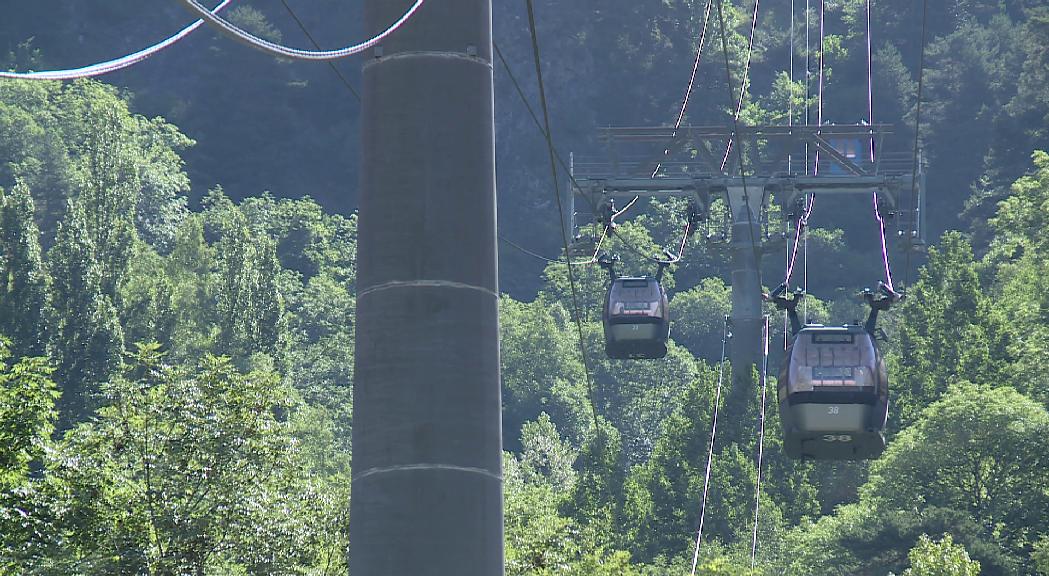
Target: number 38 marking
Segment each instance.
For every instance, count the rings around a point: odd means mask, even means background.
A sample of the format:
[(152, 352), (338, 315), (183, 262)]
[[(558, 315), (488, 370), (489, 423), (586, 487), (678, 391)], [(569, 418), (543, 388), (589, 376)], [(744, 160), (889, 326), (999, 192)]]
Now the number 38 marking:
[(840, 407), (838, 406), (829, 406), (828, 409), (828, 414), (835, 415), (839, 414)]
[(832, 434), (828, 435), (824, 435), (822, 439), (826, 442), (852, 442), (852, 436), (848, 434), (843, 434), (837, 435)]

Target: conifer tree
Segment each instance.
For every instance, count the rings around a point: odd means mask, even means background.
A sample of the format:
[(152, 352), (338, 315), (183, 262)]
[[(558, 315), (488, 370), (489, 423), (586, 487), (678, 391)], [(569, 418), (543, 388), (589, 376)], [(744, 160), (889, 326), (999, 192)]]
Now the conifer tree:
[(12, 352), (16, 357), (44, 355), (46, 343), (46, 313), (48, 306), (48, 278), (42, 260), (38, 229), (34, 220), (34, 204), (28, 188), (24, 183), (18, 183), (11, 192), (5, 195), (0, 192), (0, 332), (12, 340)]
[(103, 291), (103, 274), (84, 214), (78, 203), (70, 201), (66, 218), (59, 224), (55, 245), (48, 254), (50, 270), (53, 281), (50, 330), (51, 354), (57, 363), (56, 379), (62, 391), (61, 414), (63, 423), (74, 421), (91, 409), (94, 403), (90, 396), (97, 390), (97, 385), (115, 374), (120, 367), (123, 350), (123, 336), (113, 301)]

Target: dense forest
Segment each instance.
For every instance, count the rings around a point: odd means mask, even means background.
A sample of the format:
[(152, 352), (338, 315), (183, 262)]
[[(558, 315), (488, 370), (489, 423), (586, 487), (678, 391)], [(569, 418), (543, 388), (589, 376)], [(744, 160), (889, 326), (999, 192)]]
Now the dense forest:
[[(338, 64), (347, 85), (329, 67), (272, 59), (202, 29), (174, 50), (99, 82), (0, 81), (0, 574), (339, 574), (347, 571), (354, 341), (358, 100), (356, 62)], [(929, 245), (922, 255), (889, 254), (907, 297), (884, 321), (892, 385), (887, 451), (879, 460), (858, 462), (798, 462), (783, 455), (776, 409), (768, 408), (755, 558), (751, 557), (757, 471), (759, 399), (721, 404), (697, 574), (710, 575), (1049, 575), (1049, 235), (1049, 6), (1034, 0), (930, 2), (923, 72), (921, 2), (885, 0), (872, 2), (875, 118), (897, 125), (889, 146), (912, 151), (920, 71), (924, 83), (918, 136), (927, 162)], [(681, 576), (691, 569), (719, 381), (732, 382), (721, 348), (731, 300), (725, 249), (696, 234), (680, 264), (666, 275), (673, 313), (672, 344), (664, 361), (620, 361), (604, 358), (600, 316), (607, 275), (596, 266), (576, 267), (582, 309), (573, 306), (543, 139), (503, 67), (495, 66), (500, 234), (551, 262), (504, 244), (499, 257), (507, 575)], [(562, 153), (593, 151), (600, 125), (672, 125), (695, 57), (705, 3), (694, 0), (619, 0), (604, 2), (536, 2), (555, 142)], [(146, 9), (128, 0), (14, 2), (0, 22), (0, 70), (64, 68), (127, 53), (164, 37), (189, 18), (174, 4)], [(810, 320), (841, 323), (863, 312), (851, 295), (879, 279), (880, 253), (868, 204), (830, 199), (814, 212), (807, 256)], [(791, 97), (801, 107), (814, 104), (786, 72), (792, 57), (803, 72), (805, 43), (791, 44), (791, 3), (762, 5), (741, 123), (784, 123)], [(863, 0), (826, 1), (826, 122), (854, 122), (865, 115), (867, 82)], [(646, 202), (625, 217), (608, 245), (629, 272), (647, 271), (638, 251), (653, 254), (676, 242), (680, 213), (672, 203)], [(524, 2), (498, 3), (494, 12), (496, 42), (531, 103), (538, 101)], [(288, 2), (321, 44), (333, 47), (359, 31), (359, 2)], [(701, 65), (686, 122), (711, 125), (731, 121), (730, 89), (716, 53)], [(306, 47), (308, 41), (280, 2), (236, 2), (228, 16), (256, 34)], [(728, 57), (738, 76), (746, 57), (752, 2), (726, 2)], [(772, 306), (772, 375), (782, 356), (783, 326)], [(765, 258), (764, 283), (775, 288), (784, 269), (782, 254)], [(805, 27), (804, 6), (795, 1), (794, 28)], [(589, 359), (581, 359), (577, 315)]]

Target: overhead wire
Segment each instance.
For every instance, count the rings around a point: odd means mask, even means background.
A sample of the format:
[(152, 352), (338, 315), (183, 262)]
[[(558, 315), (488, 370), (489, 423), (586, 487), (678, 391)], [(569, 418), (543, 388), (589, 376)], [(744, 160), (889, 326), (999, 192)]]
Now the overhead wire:
[[(751, 245), (756, 261), (758, 261), (759, 251), (754, 233), (753, 213), (751, 209), (747, 187), (743, 143), (739, 142), (737, 155), (739, 162), (740, 174), (743, 191), (743, 199), (747, 216)], [(718, 0), (717, 8), (719, 20), (722, 49), (725, 64), (726, 82), (726, 87), (729, 93), (730, 101), (735, 104), (733, 97), (733, 83), (727, 47), (727, 39), (723, 7), (723, 0)], [(734, 114), (732, 139), (737, 139), (739, 134), (738, 115)]]
[[(820, 46), (818, 54), (819, 67), (818, 86), (817, 109), (817, 134), (821, 133), (823, 114), (824, 92), (825, 41), (825, 0), (820, 0), (819, 29), (819, 36)], [(818, 148), (815, 153), (815, 161), (813, 169), (813, 174), (818, 175), (819, 169), (820, 152)]]
[(424, 4), (424, 0), (418, 0), (399, 18), (383, 31), (365, 41), (335, 50), (320, 50), (312, 51), (288, 47), (256, 36), (237, 26), (225, 19), (209, 11), (196, 0), (177, 0), (187, 9), (227, 36), (251, 47), (274, 56), (295, 60), (316, 61), (334, 60), (358, 54), (377, 45), (404, 25)]
[[(807, 230), (803, 235), (803, 293), (808, 294), (809, 265), (808, 254), (808, 244), (809, 236)], [(809, 320), (809, 298), (805, 298), (802, 303), (803, 311), (803, 318), (804, 324), (808, 324)]]
[(886, 280), (886, 285), (890, 291), (895, 291), (893, 284), (887, 248), (884, 218), (881, 213), (879, 204), (877, 190), (873, 194), (873, 202), (875, 218), (879, 225), (880, 237), (881, 253)]
[(869, 157), (872, 164), (875, 162), (875, 144), (873, 110), (873, 69), (872, 46), (871, 15), (871, 0), (865, 0), (866, 24), (867, 71), (867, 78), (868, 84), (867, 88), (868, 104), (868, 121), (870, 136), (869, 142), (870, 148), (870, 153)]
[(719, 363), (715, 400), (713, 410), (710, 440), (708, 450), (708, 455), (704, 477), (704, 482), (697, 533), (691, 568), (691, 576), (695, 576), (701, 547), (708, 497), (719, 411), (722, 392), (724, 368), (726, 362), (727, 348), (727, 343), (731, 335), (729, 331), (729, 317), (725, 316), (724, 320), (721, 357)]
[(526, 0), (535, 71), (538, 85), (551, 171), (555, 197), (561, 224), (561, 233), (566, 257), (566, 267), (571, 289), (573, 309), (578, 333), (579, 346), (584, 366), (589, 402), (595, 427), (595, 434), (600, 434), (601, 430), (597, 410), (588, 352), (586, 346), (580, 311), (578, 291), (572, 263), (567, 258), (569, 251), (569, 243), (561, 197), (557, 172), (557, 165), (550, 124), (549, 112), (542, 73), (540, 49), (535, 21), (533, 0)]
[[(526, 108), (540, 134), (546, 139), (547, 133), (537, 114), (526, 96), (517, 78), (497, 43), (493, 42), (494, 50), (521, 101)], [(556, 159), (569, 178), (574, 189), (581, 189), (568, 164), (554, 146), (553, 151)], [(580, 266), (596, 262), (605, 238), (609, 235), (607, 228), (601, 235), (597, 243), (594, 255), (589, 262), (575, 263)], [(522, 248), (508, 240), (504, 239), (510, 245), (516, 247), (525, 253), (549, 262), (563, 262), (564, 260), (548, 258)], [(591, 210), (596, 213), (597, 207), (590, 201)], [(620, 212), (624, 212), (631, 206), (629, 205)], [(590, 197), (584, 197), (589, 201)]]
[(921, 44), (915, 118), (915, 135), (914, 139), (911, 196), (910, 229), (906, 232), (911, 236), (907, 240), (907, 249), (905, 273), (905, 288), (909, 288), (910, 284), (911, 264), (911, 255), (914, 250), (915, 235), (919, 233), (919, 222), (917, 190), (920, 157), (919, 152), (922, 95), (925, 64), (927, 25), (928, 0), (923, 0), (922, 5), (921, 36)]
[[(309, 31), (302, 20), (298, 16), (291, 7), (286, 0), (280, 0), (284, 7), (316, 50), (321, 50), (320, 45)], [(358, 102), (362, 101), (360, 95), (345, 76), (332, 61), (327, 61), (328, 65), (341, 81), (346, 88), (350, 91)]]
[(760, 420), (756, 474), (752, 544), (750, 562), (752, 570), (755, 566), (757, 549), (760, 501), (762, 475), (763, 447), (766, 420), (765, 415), (768, 382), (767, 377), (768, 367), (770, 327), (770, 316), (764, 315), (762, 337), (763, 353), (761, 379), (760, 385), (761, 389)]
[[(565, 263), (565, 258), (549, 258), (526, 248), (499, 233), (498, 237), (501, 241), (525, 254), (537, 259), (550, 263)], [(581, 266), (595, 263), (600, 252), (602, 244), (607, 231), (602, 233), (601, 237), (596, 244), (596, 248), (591, 258), (585, 261), (577, 262), (572, 262), (572, 265)]]
[[(735, 107), (734, 116), (734, 121), (737, 121), (741, 113), (746, 91), (752, 59), (753, 50), (758, 20), (760, 0), (755, 0), (754, 4), (750, 35), (748, 42), (747, 55), (743, 72), (739, 97)], [(721, 171), (723, 172), (729, 160), (734, 141), (731, 137), (725, 151), (721, 166)]]
[[(683, 121), (694, 88), (695, 82), (705, 46), (706, 36), (709, 21), (710, 11), (713, 0), (707, 0), (704, 11), (704, 15), (697, 52), (694, 60), (690, 77), (680, 109), (675, 121), (671, 137), (671, 141), (676, 139), (679, 129)], [(661, 162), (656, 165), (650, 176), (654, 178), (661, 166)], [(670, 154), (670, 147), (666, 147), (663, 153), (664, 158)]]
[(804, 204), (802, 212), (797, 219), (794, 242), (792, 244), (792, 250), (789, 249), (785, 277), (783, 282), (783, 286), (789, 288), (790, 281), (795, 267), (800, 241), (808, 226), (808, 219), (814, 204), (815, 194), (807, 194), (803, 199)]
[[(677, 137), (691, 99), (702, 58), (705, 46), (711, 7), (714, 0), (707, 0), (704, 10), (703, 22), (701, 28), (700, 37), (690, 76), (682, 102), (674, 123), (670, 141), (673, 142)], [(682, 258), (692, 222), (690, 217), (686, 223), (682, 239), (676, 256), (667, 261), (642, 255), (647, 259), (664, 263), (678, 263)], [(614, 225), (614, 220), (623, 214), (639, 200), (640, 196), (635, 196), (626, 207), (614, 214), (611, 219), (610, 225)], [(662, 165), (662, 160), (655, 166), (649, 177), (654, 179)], [(662, 153), (665, 159), (670, 153), (669, 145)], [(630, 246), (636, 251), (636, 247)]]
[[(789, 44), (789, 82), (790, 88), (787, 95), (788, 103), (788, 124), (789, 132), (792, 134), (794, 107), (795, 59), (795, 0), (791, 0), (790, 9)], [(792, 175), (793, 169), (792, 154), (788, 154), (788, 168), (787, 173)]]
[[(810, 20), (811, 14), (811, 4), (810, 0), (805, 0), (805, 96), (804, 100), (805, 106), (805, 124), (807, 128), (811, 123), (811, 104), (810, 100), (811, 86), (811, 24)], [(808, 141), (805, 142), (805, 170), (804, 174), (808, 175), (810, 150)]]
[[(158, 43), (123, 57), (83, 67), (71, 69), (30, 72), (12, 72), (0, 71), (0, 79), (41, 80), (53, 80), (57, 81), (89, 78), (96, 77), (128, 68), (144, 61), (172, 46), (184, 39), (204, 24), (204, 20), (198, 19), (174, 35)], [(229, 4), (232, 0), (223, 0), (220, 4), (210, 11), (204, 8), (208, 14), (217, 14)]]

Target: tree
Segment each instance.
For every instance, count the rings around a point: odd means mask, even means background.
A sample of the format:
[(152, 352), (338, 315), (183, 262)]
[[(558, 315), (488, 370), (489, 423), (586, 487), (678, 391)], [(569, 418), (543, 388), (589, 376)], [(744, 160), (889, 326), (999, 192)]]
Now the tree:
[(1049, 309), (1049, 244), (1044, 237), (1044, 228), (1048, 223), (1045, 215), (1049, 202), (1049, 154), (1037, 151), (1033, 156), (1034, 170), (1013, 184), (1009, 197), (999, 203), (997, 214), (990, 222), (995, 238), (986, 259), (995, 272), (995, 296), (992, 310), (1009, 335), (1007, 352), (1013, 361), (1009, 368), (1010, 382), (1019, 390), (1044, 402), (1049, 401), (1049, 379), (1040, 366), (1049, 350), (1049, 331), (1047, 327), (1045, 310)]
[(565, 575), (570, 576), (631, 576), (636, 574), (627, 553), (609, 545), (603, 524), (588, 525), (557, 511), (566, 504), (575, 483), (575, 474), (570, 465), (572, 451), (558, 435), (550, 419), (541, 416), (538, 421), (526, 423), (523, 428), (521, 442), (524, 450), (520, 458), (504, 454), (504, 482), (506, 529), (506, 572), (508, 576), (536, 575), (541, 576)]
[(55, 246), (48, 253), (48, 265), (52, 282), (52, 313), (49, 325), (51, 354), (57, 363), (56, 379), (62, 389), (61, 410), (63, 428), (90, 412), (96, 401), (94, 397), (98, 384), (117, 374), (121, 365), (124, 348), (123, 335), (111, 297), (103, 292), (101, 267), (83, 212), (75, 202), (70, 202), (67, 215), (59, 225)]
[(1049, 575), (1049, 537), (1045, 536), (1041, 536), (1035, 545), (1032, 557), (1035, 567), (1041, 575)]
[(569, 498), (562, 506), (562, 514), (573, 517), (582, 524), (590, 526), (599, 533), (610, 535), (613, 542), (623, 543), (621, 524), (623, 510), (625, 473), (620, 433), (608, 421), (601, 418), (597, 429), (591, 429), (579, 452), (575, 465), (577, 478)]
[(692, 354), (709, 362), (718, 362), (721, 356), (724, 321), (731, 309), (731, 293), (729, 287), (719, 278), (705, 278), (699, 286), (676, 294), (671, 302), (673, 339), (688, 349)]
[(1010, 359), (1004, 327), (999, 322), (999, 317), (991, 313), (991, 302), (980, 279), (980, 267), (974, 258), (970, 241), (960, 233), (951, 232), (944, 234), (939, 247), (930, 249), (928, 265), (923, 268), (916, 283), (909, 290), (908, 298), (896, 314), (900, 319), (898, 337), (890, 361), (891, 373), (896, 374), (894, 389), (899, 390), (898, 415), (900, 425), (904, 426), (914, 421), (920, 411), (940, 397), (946, 390), (949, 383), (960, 379), (991, 383), (1005, 380)]
[(904, 572), (904, 576), (978, 576), (980, 572), (980, 562), (970, 560), (969, 556), (964, 547), (954, 543), (951, 534), (945, 534), (941, 540), (933, 541), (927, 535), (923, 534), (918, 543), (908, 554), (911, 566)]
[(279, 276), (281, 271), (273, 241), (268, 237), (254, 233), (247, 227), (243, 216), (234, 208), (234, 212), (224, 224), (221, 238), (216, 247), (218, 268), (217, 301), (216, 311), (219, 330), (218, 349), (240, 362), (246, 362), (253, 354), (262, 353), (279, 362), (285, 362), (288, 337), (283, 294), (279, 287)]
[(937, 507), (965, 511), (993, 537), (1010, 550), (1024, 550), (1049, 517), (1049, 468), (1045, 460), (1049, 451), (1049, 415), (1044, 407), (1008, 387), (995, 388), (960, 383), (953, 386), (945, 396), (925, 409), (915, 424), (898, 435), (881, 458), (872, 465), (870, 480), (861, 493), (865, 501), (874, 506), (898, 509)]
[(559, 303), (551, 305), (539, 299), (529, 304), (519, 302), (504, 296), (500, 301), (501, 356), (503, 395), (503, 422), (504, 438), (511, 440), (506, 444), (512, 449), (518, 448), (512, 440), (520, 437), (520, 430), (524, 423), (536, 419), (541, 411), (549, 414), (551, 419), (568, 437), (579, 443), (591, 420), (587, 403), (583, 367), (579, 359), (579, 348), (575, 327), (564, 308)]
[(318, 518), (339, 521), (325, 506), (344, 507), (346, 502), (331, 502), (318, 493), (322, 486), (311, 475), (291, 432), (304, 423), (297, 422), (298, 402), (274, 373), (237, 371), (227, 359), (207, 357), (196, 370), (167, 366), (157, 344), (141, 345), (127, 373), (105, 386), (107, 404), (99, 410), (98, 419), (80, 424), (65, 437), (47, 472), (70, 487), (53, 502), (67, 527), (57, 558), (43, 559), (89, 574), (116, 573), (292, 573), (325, 563), (326, 550), (319, 546), (339, 526), (313, 523)]
[(49, 303), (49, 279), (43, 263), (39, 241), (40, 233), (36, 225), (34, 203), (27, 186), (19, 182), (9, 194), (0, 193), (0, 334), (5, 334), (12, 339), (12, 351), (17, 356), (43, 356), (47, 342), (47, 318)]
[(27, 482), (30, 462), (40, 460), (49, 444), (56, 416), (54, 401), (59, 395), (50, 376), (52, 371), (43, 357), (19, 358), (13, 365), (9, 363), (11, 355), (7, 340), (0, 336), (0, 492), (6, 495)]
[(173, 307), (173, 299), (175, 288), (166, 272), (164, 259), (143, 241), (135, 241), (126, 280), (121, 288), (120, 297), (120, 315), (126, 341), (133, 343), (155, 341), (162, 343), (166, 347), (170, 347), (176, 327), (178, 313)]
[(21, 559), (32, 554), (34, 549), (47, 545), (47, 536), (51, 534), (50, 513), (49, 507), (41, 504), (37, 496), (37, 483), (30, 473), (33, 468), (39, 468), (45, 459), (48, 450), (53, 446), (51, 438), (57, 416), (55, 401), (60, 394), (50, 377), (52, 370), (42, 357), (20, 358), (12, 362), (6, 339), (0, 338), (0, 573), (19, 573), (24, 567)]

